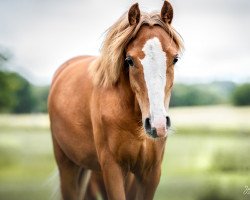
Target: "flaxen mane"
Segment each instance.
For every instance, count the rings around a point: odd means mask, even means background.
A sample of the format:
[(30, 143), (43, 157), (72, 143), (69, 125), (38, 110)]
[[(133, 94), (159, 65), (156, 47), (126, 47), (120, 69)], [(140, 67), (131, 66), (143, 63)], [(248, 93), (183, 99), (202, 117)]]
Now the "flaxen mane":
[(118, 21), (107, 30), (107, 33), (100, 52), (100, 56), (93, 62), (89, 69), (89, 71), (93, 79), (93, 82), (95, 85), (107, 87), (107, 86), (115, 84), (119, 80), (120, 74), (124, 65), (124, 60), (125, 58), (124, 51), (129, 42), (135, 37), (139, 30), (141, 26), (146, 24), (150, 26), (157, 25), (161, 26), (172, 38), (180, 51), (183, 48), (182, 39), (172, 26), (163, 22), (161, 18), (159, 13), (141, 13), (141, 17), (139, 23), (130, 27), (128, 19), (128, 13), (124, 13)]

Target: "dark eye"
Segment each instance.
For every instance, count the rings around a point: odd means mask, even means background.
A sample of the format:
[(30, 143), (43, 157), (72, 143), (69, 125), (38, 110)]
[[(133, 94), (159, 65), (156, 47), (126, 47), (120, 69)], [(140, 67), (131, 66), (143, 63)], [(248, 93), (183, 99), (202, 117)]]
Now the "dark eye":
[(178, 62), (179, 58), (180, 57), (176, 56), (173, 61), (173, 64), (176, 64)]
[(129, 56), (127, 57), (126, 57), (125, 61), (128, 66), (134, 66), (134, 62), (132, 58)]

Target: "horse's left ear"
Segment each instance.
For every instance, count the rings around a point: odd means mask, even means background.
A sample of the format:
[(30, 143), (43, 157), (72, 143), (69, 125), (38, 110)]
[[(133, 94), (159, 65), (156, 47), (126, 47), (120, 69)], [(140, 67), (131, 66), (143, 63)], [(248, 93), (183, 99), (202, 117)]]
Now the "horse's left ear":
[(130, 9), (129, 8), (128, 17), (129, 23), (131, 26), (139, 23), (140, 19), (140, 12), (138, 3), (134, 3), (136, 4), (132, 5)]
[(161, 10), (161, 16), (162, 20), (166, 23), (171, 24), (173, 17), (173, 8), (171, 4), (166, 0), (165, 0), (163, 6)]

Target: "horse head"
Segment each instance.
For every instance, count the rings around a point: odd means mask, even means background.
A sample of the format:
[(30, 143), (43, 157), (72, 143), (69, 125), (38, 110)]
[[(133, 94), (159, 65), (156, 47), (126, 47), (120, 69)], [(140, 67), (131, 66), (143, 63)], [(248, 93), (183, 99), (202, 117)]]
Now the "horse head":
[(148, 15), (140, 12), (138, 4), (134, 4), (130, 9), (128, 13), (129, 26), (140, 26), (140, 27), (136, 35), (129, 43), (125, 51), (125, 62), (129, 72), (129, 79), (131, 87), (138, 101), (141, 110), (143, 126), (148, 134), (153, 137), (164, 137), (167, 135), (167, 131), (171, 124), (170, 118), (168, 114), (169, 103), (174, 79), (174, 66), (178, 59), (180, 45), (177, 40), (173, 39), (173, 32), (170, 31), (171, 24), (173, 16), (173, 10), (171, 4), (167, 1), (165, 1), (161, 11), (160, 15), (154, 14)]

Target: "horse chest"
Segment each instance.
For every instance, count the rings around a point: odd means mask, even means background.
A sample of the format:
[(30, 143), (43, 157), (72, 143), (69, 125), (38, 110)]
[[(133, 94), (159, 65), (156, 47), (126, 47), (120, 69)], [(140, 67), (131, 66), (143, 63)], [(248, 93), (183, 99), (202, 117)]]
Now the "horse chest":
[(123, 144), (119, 145), (115, 151), (116, 156), (122, 166), (133, 172), (137, 172), (143, 171), (152, 167), (157, 163), (161, 162), (162, 156), (164, 149), (164, 143), (160, 142), (159, 143), (150, 141), (146, 138), (147, 139), (139, 141), (133, 140), (128, 141), (130, 142), (124, 142)]

